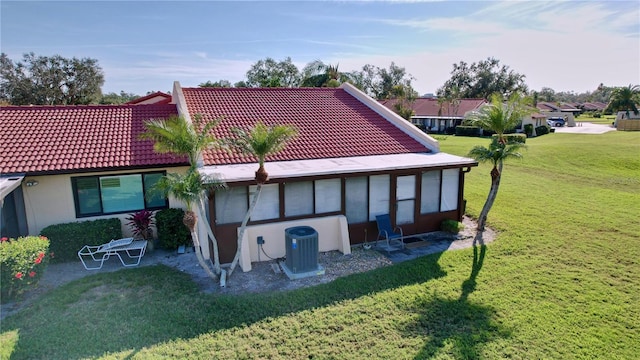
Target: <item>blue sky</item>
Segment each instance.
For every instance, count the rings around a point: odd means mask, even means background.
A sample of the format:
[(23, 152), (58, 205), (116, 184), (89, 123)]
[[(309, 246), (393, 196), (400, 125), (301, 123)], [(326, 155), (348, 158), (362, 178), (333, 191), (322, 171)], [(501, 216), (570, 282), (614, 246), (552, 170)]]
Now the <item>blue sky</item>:
[(252, 64), (269, 56), (279, 61), (289, 56), (300, 69), (308, 62), (318, 59), (330, 64), (338, 64), (341, 71), (359, 70), (366, 63), (386, 68), (393, 61), (415, 77), (413, 84), (419, 93), (433, 93), (449, 78), (453, 63), (461, 61), (476, 62), (492, 56), (526, 77), (525, 81), (532, 90), (550, 87), (557, 91), (591, 92), (601, 83), (610, 86), (640, 84), (640, 1), (529, 1), (490, 2), (486, 1), (373, 1), (309, 2), (239, 1), (233, 2), (211, 1), (49, 1), (43, 2), (2, 0), (0, 4), (0, 49), (16, 61), (25, 53), (97, 58), (106, 75), (102, 92), (123, 91), (144, 95), (149, 91), (170, 91), (175, 79), (185, 86), (195, 86), (208, 80), (226, 79), (232, 82), (241, 81)]

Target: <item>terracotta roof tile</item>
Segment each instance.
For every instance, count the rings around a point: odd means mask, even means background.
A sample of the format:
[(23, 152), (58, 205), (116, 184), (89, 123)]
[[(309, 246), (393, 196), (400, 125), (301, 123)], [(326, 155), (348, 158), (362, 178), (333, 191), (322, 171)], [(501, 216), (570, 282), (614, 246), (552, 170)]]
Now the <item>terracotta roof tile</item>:
[[(283, 151), (267, 158), (268, 161), (310, 159), (421, 152), (429, 152), (428, 148), (418, 142), (344, 90), (339, 88), (182, 88), (190, 115), (201, 114), (206, 122), (221, 118), (220, 122), (215, 129), (215, 134), (220, 138), (231, 137), (231, 128), (236, 127), (250, 129), (256, 122), (261, 121), (267, 125), (288, 124), (295, 126), (299, 133), (298, 137), (291, 141)], [(208, 150), (203, 155), (206, 165), (256, 162), (255, 159), (241, 155), (236, 152), (228, 152), (221, 150)]]
[(0, 108), (0, 138), (2, 142), (2, 151), (0, 155), (0, 173), (66, 172), (147, 166), (177, 165), (186, 163), (186, 159), (167, 154), (158, 154), (153, 151), (153, 142), (137, 138), (143, 129), (143, 121), (152, 118), (165, 118), (177, 114), (176, 105), (90, 105), (88, 106), (9, 106)]
[[(416, 117), (441, 116), (463, 117), (466, 112), (479, 109), (481, 105), (486, 103), (485, 99), (477, 98), (471, 98), (459, 99), (457, 104), (451, 104), (447, 102), (438, 103), (438, 99), (432, 98), (417, 98), (412, 105)], [(395, 99), (385, 100), (379, 102), (391, 110), (394, 110), (394, 105), (397, 100)]]

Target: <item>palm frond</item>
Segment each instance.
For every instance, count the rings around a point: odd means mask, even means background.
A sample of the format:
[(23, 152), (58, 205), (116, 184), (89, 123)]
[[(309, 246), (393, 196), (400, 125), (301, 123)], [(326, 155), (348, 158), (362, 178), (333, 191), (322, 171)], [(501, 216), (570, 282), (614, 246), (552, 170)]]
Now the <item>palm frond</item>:
[(238, 128), (232, 128), (231, 131), (235, 137), (229, 140), (229, 144), (237, 149), (242, 153), (246, 155), (252, 155), (257, 157), (260, 165), (263, 165), (266, 156), (281, 151), (285, 147), (289, 140), (293, 139), (297, 134), (297, 128), (287, 125), (279, 125), (268, 127), (263, 122), (259, 122), (249, 131)]
[(532, 113), (533, 109), (527, 104), (528, 100), (520, 96), (520, 94), (514, 93), (505, 102), (500, 94), (494, 94), (491, 98), (491, 102), (477, 111), (471, 113), (468, 117), (465, 122), (472, 125), (477, 126), (485, 130), (494, 131), (501, 140), (505, 132), (516, 127), (519, 122), (526, 116)]

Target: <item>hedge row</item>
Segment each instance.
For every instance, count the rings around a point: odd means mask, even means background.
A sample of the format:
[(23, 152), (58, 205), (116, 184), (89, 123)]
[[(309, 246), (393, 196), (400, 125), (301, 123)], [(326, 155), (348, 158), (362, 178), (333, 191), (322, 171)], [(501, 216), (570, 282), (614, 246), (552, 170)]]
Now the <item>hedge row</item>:
[[(506, 139), (508, 144), (512, 144), (517, 143), (525, 144), (526, 142), (526, 138), (527, 138), (525, 134), (505, 134), (504, 136)], [(492, 137), (495, 138), (498, 136), (494, 134)]]
[(52, 260), (52, 263), (57, 263), (78, 260), (77, 253), (84, 245), (101, 245), (113, 239), (119, 239), (123, 237), (120, 219), (116, 218), (51, 225), (45, 228), (41, 231), (41, 235), (46, 236), (50, 242), (50, 249), (55, 255)]
[(474, 126), (458, 126), (455, 128), (455, 132), (456, 136), (480, 136), (482, 133), (481, 128)]

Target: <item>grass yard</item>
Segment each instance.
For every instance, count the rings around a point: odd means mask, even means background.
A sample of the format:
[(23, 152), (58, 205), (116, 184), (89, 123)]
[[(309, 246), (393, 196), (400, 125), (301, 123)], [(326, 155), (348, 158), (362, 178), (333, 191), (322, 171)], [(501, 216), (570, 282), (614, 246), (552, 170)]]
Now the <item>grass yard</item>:
[(596, 124), (610, 125), (615, 121), (616, 115), (603, 115), (602, 117), (598, 118), (591, 117), (583, 115), (578, 116), (580, 117), (575, 118), (576, 122), (590, 122)]
[[(448, 252), (344, 278), (321, 286), (284, 293), (235, 297), (199, 294), (186, 275), (163, 266), (141, 268), (91, 276), (52, 291), (31, 306), (1, 323), (1, 359), (144, 358), (251, 358), (428, 359), (637, 359), (640, 335), (640, 133), (612, 132), (601, 135), (551, 134), (528, 140), (524, 158), (506, 164), (500, 191), (488, 224), (501, 232), (496, 241), (486, 247)], [(479, 166), (466, 175), (467, 212), (478, 215), (490, 185), (488, 164)], [(442, 137), (442, 151), (463, 155), (473, 146), (488, 139)]]

